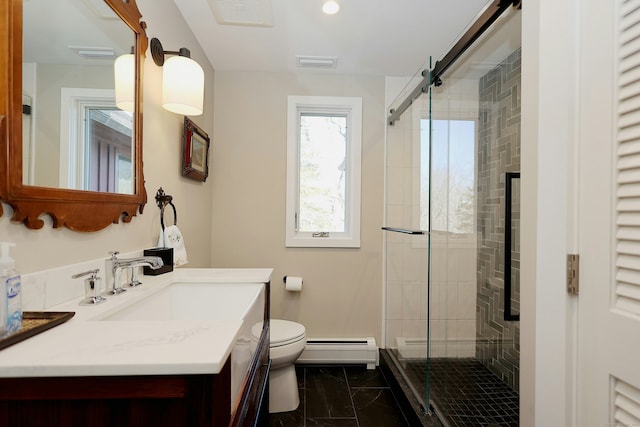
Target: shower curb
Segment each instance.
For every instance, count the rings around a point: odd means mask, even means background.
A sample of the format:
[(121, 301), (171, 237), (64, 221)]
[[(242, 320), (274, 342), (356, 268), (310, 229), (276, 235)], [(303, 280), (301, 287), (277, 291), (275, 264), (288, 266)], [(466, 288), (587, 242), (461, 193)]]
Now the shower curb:
[(425, 414), (422, 406), (413, 395), (409, 387), (385, 349), (380, 349), (380, 363), (379, 367), (383, 374), (410, 427), (444, 427), (439, 420), (434, 414), (430, 415)]

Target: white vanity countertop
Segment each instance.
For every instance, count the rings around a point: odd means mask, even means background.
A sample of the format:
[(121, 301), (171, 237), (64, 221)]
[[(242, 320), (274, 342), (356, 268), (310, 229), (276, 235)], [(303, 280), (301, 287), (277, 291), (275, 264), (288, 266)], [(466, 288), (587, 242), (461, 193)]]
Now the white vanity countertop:
[(139, 276), (144, 285), (130, 289), (122, 295), (109, 297), (107, 302), (94, 306), (79, 306), (80, 298), (52, 307), (46, 311), (72, 311), (76, 313), (73, 318), (62, 324), (0, 351), (0, 377), (86, 376), (125, 375), (215, 374), (220, 372), (230, 353), (243, 320), (115, 321), (97, 320), (136, 302), (174, 283), (186, 282), (245, 283), (264, 283), (270, 280), (272, 269), (178, 269), (173, 272), (157, 276)]

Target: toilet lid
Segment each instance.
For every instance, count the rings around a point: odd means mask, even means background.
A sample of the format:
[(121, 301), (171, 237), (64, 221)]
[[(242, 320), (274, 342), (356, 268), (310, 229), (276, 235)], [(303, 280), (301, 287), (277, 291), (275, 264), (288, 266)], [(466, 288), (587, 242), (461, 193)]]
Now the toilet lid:
[[(270, 319), (270, 347), (277, 347), (293, 343), (302, 340), (305, 336), (305, 329), (303, 325), (295, 322), (277, 319)], [(262, 323), (254, 325), (252, 332), (254, 336), (259, 336), (262, 328)]]

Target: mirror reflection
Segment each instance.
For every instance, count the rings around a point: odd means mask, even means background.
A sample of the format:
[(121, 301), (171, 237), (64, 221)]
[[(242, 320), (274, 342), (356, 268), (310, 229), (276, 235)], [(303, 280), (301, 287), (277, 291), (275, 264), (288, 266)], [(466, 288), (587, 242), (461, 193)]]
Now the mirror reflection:
[[(129, 54), (135, 42), (134, 33), (111, 9), (103, 0), (23, 0), (23, 116), (22, 181), (25, 185), (129, 194), (134, 194), (134, 113), (116, 107), (114, 62), (119, 56)], [(132, 92), (135, 85), (134, 69), (125, 74)]]

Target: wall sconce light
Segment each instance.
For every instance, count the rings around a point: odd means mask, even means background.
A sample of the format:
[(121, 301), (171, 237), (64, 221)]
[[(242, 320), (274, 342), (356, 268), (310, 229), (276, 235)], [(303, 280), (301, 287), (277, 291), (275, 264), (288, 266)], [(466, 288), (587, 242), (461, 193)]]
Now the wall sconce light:
[[(150, 43), (151, 55), (156, 65), (163, 67), (163, 79), (162, 102), (163, 108), (169, 111), (186, 116), (193, 116), (202, 114), (203, 110), (204, 80), (204, 73), (202, 67), (196, 62), (190, 58), (190, 51), (186, 48), (182, 48), (178, 51), (164, 51), (161, 43), (157, 38), (153, 38)], [(169, 58), (165, 61), (165, 54), (176, 55)]]
[(119, 56), (114, 63), (115, 89), (115, 94), (116, 106), (122, 110), (130, 112), (134, 112), (135, 100), (135, 57), (132, 53)]

